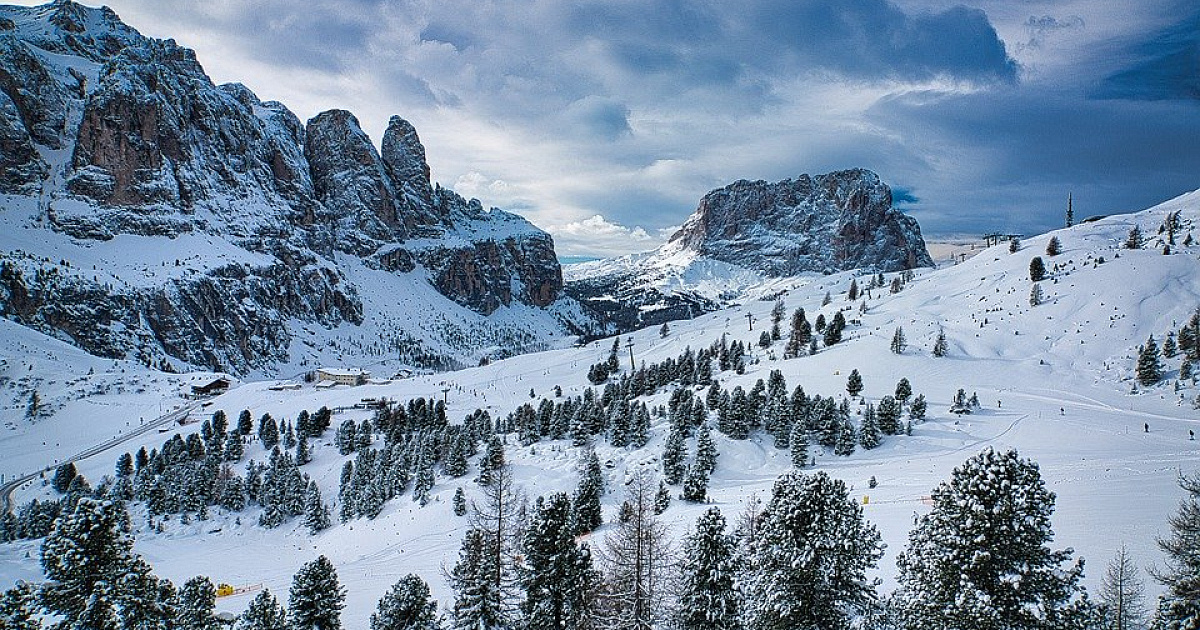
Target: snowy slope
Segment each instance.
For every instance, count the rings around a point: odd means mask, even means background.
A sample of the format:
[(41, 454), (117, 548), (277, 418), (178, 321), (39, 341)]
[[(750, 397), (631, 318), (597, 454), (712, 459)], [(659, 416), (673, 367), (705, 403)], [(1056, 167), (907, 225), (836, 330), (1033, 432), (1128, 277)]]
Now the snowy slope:
[[(957, 266), (918, 272), (899, 294), (873, 290), (864, 313), (844, 295), (854, 273), (780, 279), (774, 285), (789, 310), (804, 306), (810, 321), (843, 307), (850, 321), (845, 342), (811, 356), (783, 361), (780, 341), (764, 351), (755, 345), (772, 308), (772, 299), (754, 300), (691, 320), (674, 322), (666, 339), (654, 327), (629, 335), (637, 361), (657, 362), (708, 345), (722, 335), (747, 342), (755, 356), (744, 375), (717, 373), (723, 389), (751, 385), (774, 369), (810, 394), (841, 395), (852, 368), (863, 373), (866, 400), (876, 402), (904, 376), (931, 402), (927, 421), (915, 426), (912, 437), (889, 437), (880, 448), (839, 458), (816, 447), (817, 467), (845, 480), (870, 502), (863, 508), (889, 547), (877, 570), (886, 591), (894, 587), (894, 557), (904, 546), (914, 515), (929, 509), (922, 499), (961, 462), (984, 447), (1016, 448), (1039, 463), (1049, 488), (1057, 494), (1056, 546), (1071, 546), (1088, 561), (1087, 585), (1095, 589), (1105, 563), (1123, 542), (1142, 566), (1162, 561), (1154, 542), (1181, 495), (1175, 483), (1178, 474), (1200, 468), (1200, 442), (1188, 440), (1188, 429), (1200, 431), (1192, 400), (1200, 391), (1191, 382), (1173, 383), (1180, 358), (1165, 360), (1169, 378), (1155, 387), (1132, 389), (1135, 350), (1151, 333), (1159, 340), (1186, 321), (1200, 304), (1200, 245), (1178, 246), (1166, 257), (1153, 239), (1168, 212), (1180, 211), (1185, 234), (1200, 234), (1199, 190), (1141, 213), (1114, 217), (1026, 240), (1017, 254), (999, 244)], [(450, 499), (458, 486), (476, 494), (471, 474), (456, 481), (439, 476), (430, 505), (421, 509), (406, 496), (391, 501), (377, 519), (352, 521), (310, 537), (296, 521), (274, 531), (256, 527), (256, 509), (243, 514), (239, 526), (229, 514), (188, 525), (173, 524), (163, 533), (148, 532), (141, 509), (136, 510), (137, 548), (161, 574), (179, 582), (199, 573), (233, 584), (264, 584), (277, 594), (286, 593), (293, 571), (319, 553), (330, 556), (350, 594), (343, 620), (347, 627), (363, 627), (378, 598), (398, 577), (413, 571), (428, 580), (443, 608), (453, 600), (441, 570), (453, 563), (466, 522), (451, 513)], [(303, 409), (350, 407), (365, 398), (446, 397), (452, 422), (479, 407), (503, 416), (535, 395), (549, 397), (557, 384), (570, 396), (587, 388), (586, 368), (607, 355), (611, 339), (533, 354), (455, 372), (350, 388), (270, 391), (271, 382), (249, 382), (214, 400), (209, 408), (293, 418)], [(790, 466), (788, 453), (776, 450), (766, 435), (734, 442), (714, 432), (721, 455), (710, 488), (712, 502), (731, 518), (750, 496), (768, 497), (773, 480)], [(562, 441), (519, 447), (510, 435), (507, 451), (521, 485), (532, 496), (575, 487), (578, 449)], [(651, 444), (641, 451), (598, 446), (601, 461), (610, 461), (604, 517), (613, 519), (627, 472), (641, 465), (655, 467), (668, 428), (661, 421), (653, 427)], [(5, 583), (38, 577), (36, 540), (0, 546), (0, 575)], [(304, 470), (320, 483), (327, 501), (335, 496), (342, 462), (328, 432)], [(60, 457), (90, 444), (63, 424), (46, 421), (28, 426), (27, 433), (61, 445), (52, 454)], [(91, 480), (109, 473), (118, 454), (144, 444), (157, 447), (170, 435), (154, 433), (82, 462), (79, 469)], [(1038, 254), (1048, 263), (1044, 305), (1030, 307), (1029, 261)], [(676, 533), (683, 533), (705, 507), (676, 500), (664, 516)], [(984, 408), (960, 419), (947, 412), (956, 389), (977, 392)], [(1119, 245), (1135, 223), (1151, 238), (1145, 250), (1122, 250)], [(940, 326), (952, 347), (948, 357), (933, 358), (928, 351)], [(910, 347), (901, 355), (887, 349), (897, 326), (904, 328)], [(249, 597), (220, 599), (219, 609), (241, 611)], [(1063, 252), (1052, 259), (1043, 253), (1051, 235), (1061, 240)], [(346, 418), (365, 419), (369, 411), (348, 409), (334, 416), (334, 425)], [(17, 494), (22, 501), (48, 492), (36, 482)], [(245, 455), (261, 461), (265, 454), (257, 443)], [(646, 399), (649, 404), (666, 404), (666, 391)], [(99, 421), (111, 427), (122, 420), (114, 415)], [(820, 307), (825, 292), (832, 292), (833, 303)], [(880, 486), (866, 489), (872, 475)]]

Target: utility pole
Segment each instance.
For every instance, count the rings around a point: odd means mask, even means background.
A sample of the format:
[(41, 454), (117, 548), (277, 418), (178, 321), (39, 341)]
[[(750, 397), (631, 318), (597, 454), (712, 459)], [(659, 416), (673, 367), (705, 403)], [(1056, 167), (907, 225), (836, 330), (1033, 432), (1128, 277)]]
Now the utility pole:
[(634, 359), (633, 351), (633, 347), (634, 343), (632, 338), (627, 338), (626, 345), (629, 351), (631, 366), (631, 371), (636, 371), (636, 367)]
[(445, 387), (441, 390), (443, 394), (443, 403), (447, 405), (448, 399), (448, 393), (451, 389), (449, 387)]
[(748, 320), (749, 328), (750, 331), (754, 330), (753, 329), (753, 318), (752, 314), (748, 313), (747, 312), (746, 316)]

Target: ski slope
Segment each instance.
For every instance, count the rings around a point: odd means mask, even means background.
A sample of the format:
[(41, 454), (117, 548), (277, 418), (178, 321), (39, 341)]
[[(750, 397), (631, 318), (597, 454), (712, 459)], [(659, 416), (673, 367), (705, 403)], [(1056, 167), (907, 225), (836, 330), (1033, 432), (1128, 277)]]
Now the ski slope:
[[(914, 516), (929, 509), (923, 498), (960, 463), (986, 446), (1017, 449), (1040, 464), (1046, 484), (1057, 496), (1055, 545), (1072, 548), (1088, 561), (1085, 583), (1094, 590), (1111, 555), (1124, 543), (1142, 567), (1162, 562), (1155, 543), (1181, 495), (1176, 476), (1200, 469), (1200, 441), (1189, 440), (1188, 430), (1200, 432), (1200, 414), (1191, 405), (1200, 390), (1188, 381), (1174, 388), (1180, 357), (1164, 360), (1169, 377), (1153, 388), (1134, 388), (1133, 371), (1138, 344), (1176, 329), (1200, 306), (1200, 245), (1178, 246), (1164, 257), (1156, 233), (1168, 212), (1180, 211), (1184, 230), (1200, 236), (1200, 190), (1140, 213), (1117, 216), (1028, 239), (1015, 254), (1001, 243), (956, 266), (918, 272), (900, 293), (872, 290), (865, 313), (844, 295), (854, 273), (775, 280), (758, 295), (781, 294), (788, 310), (805, 307), (810, 321), (848, 307), (845, 341), (811, 356), (782, 361), (783, 341), (761, 350), (756, 341), (769, 320), (774, 298), (755, 300), (688, 321), (673, 322), (665, 339), (655, 327), (628, 335), (636, 362), (657, 362), (710, 344), (723, 335), (746, 342), (754, 355), (744, 375), (716, 372), (722, 388), (749, 387), (775, 369), (810, 395), (842, 395), (851, 369), (862, 372), (867, 402), (889, 395), (903, 376), (929, 401), (928, 417), (907, 436), (886, 437), (879, 448), (840, 458), (815, 447), (816, 468), (848, 481), (889, 547), (876, 572), (885, 593), (895, 587), (895, 555), (904, 548)], [(473, 473), (456, 480), (439, 476), (429, 505), (422, 508), (405, 496), (389, 502), (379, 518), (339, 524), (313, 537), (295, 520), (274, 531), (257, 527), (257, 508), (235, 516), (215, 511), (211, 520), (182, 525), (175, 519), (161, 534), (148, 530), (142, 508), (133, 510), (138, 550), (163, 575), (179, 583), (199, 573), (234, 585), (263, 584), (282, 598), (299, 566), (323, 553), (331, 558), (349, 595), (342, 620), (347, 627), (365, 627), (378, 599), (400, 576), (412, 572), (428, 580), (443, 610), (453, 602), (443, 571), (453, 565), (467, 520), (453, 515), (450, 500), (459, 485), (475, 496)], [(532, 398), (551, 397), (557, 384), (570, 396), (585, 390), (587, 366), (607, 357), (612, 339), (499, 361), (483, 367), (352, 388), (271, 391), (274, 381), (246, 382), (214, 400), (202, 413), (223, 409), (234, 419), (242, 409), (292, 419), (303, 409), (351, 407), (366, 398), (445, 397), (452, 423), (478, 407), (502, 417)], [(177, 393), (183, 378), (130, 369), (130, 382), (123, 394), (67, 403), (37, 422), (17, 422), (0, 439), (5, 474), (45, 465), (100, 441)], [(734, 442), (714, 431), (720, 455), (710, 487), (711, 502), (732, 519), (753, 495), (767, 500), (774, 479), (791, 466), (788, 452), (776, 450), (769, 435)], [(27, 372), (58, 380), (94, 364), (96, 373), (113, 374), (114, 362), (89, 359), (66, 346), (5, 324), (5, 377)], [(560, 441), (520, 447), (510, 435), (506, 452), (527, 495), (574, 490), (579, 449)], [(649, 447), (637, 450), (596, 447), (606, 472), (605, 519), (613, 520), (628, 474), (642, 465), (656, 469), (668, 426), (656, 418)], [(40, 578), (37, 540), (0, 545), (0, 586)], [(314, 444), (314, 460), (302, 468), (320, 484), (327, 502), (335, 499), (342, 462), (329, 432)], [(111, 473), (118, 453), (160, 445), (173, 433), (150, 432), (78, 464), (81, 472), (93, 481)], [(707, 506), (674, 501), (662, 517), (681, 535)], [(1042, 256), (1048, 268), (1043, 304), (1031, 308), (1028, 268), (1032, 257)], [(961, 419), (947, 410), (958, 388), (977, 393), (983, 409)], [(1134, 223), (1148, 236), (1146, 248), (1134, 251), (1119, 248)], [(950, 341), (950, 356), (935, 359), (929, 351), (940, 328)], [(241, 612), (253, 594), (219, 599), (218, 609)], [(898, 356), (888, 349), (897, 326), (903, 327), (909, 346)], [(52, 492), (37, 481), (16, 494), (20, 502)], [(333, 423), (370, 417), (366, 409), (337, 411)], [(1044, 252), (1051, 235), (1060, 238), (1063, 253), (1049, 258)], [(264, 460), (263, 448), (255, 442), (243, 459)], [(669, 390), (645, 399), (649, 405), (667, 404)], [(113, 407), (106, 413), (95, 412), (103, 400)], [(600, 544), (608, 525), (591, 536)], [(833, 303), (820, 306), (827, 291)]]

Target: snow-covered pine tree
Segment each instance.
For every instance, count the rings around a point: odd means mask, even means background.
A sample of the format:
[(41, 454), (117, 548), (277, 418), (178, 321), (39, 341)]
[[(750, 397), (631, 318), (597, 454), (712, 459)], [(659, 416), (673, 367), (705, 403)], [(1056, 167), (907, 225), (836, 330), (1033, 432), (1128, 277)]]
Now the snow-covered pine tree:
[(847, 380), (846, 390), (851, 397), (857, 397), (862, 391), (864, 386), (862, 378), (858, 370), (853, 368)]
[(874, 407), (869, 404), (863, 412), (863, 417), (859, 432), (859, 442), (862, 447), (867, 450), (873, 449), (879, 446), (882, 440), (881, 431), (880, 431)]
[(1035, 307), (1041, 305), (1044, 300), (1043, 292), (1040, 284), (1035, 282), (1031, 288), (1029, 300), (1030, 306)]
[(1045, 278), (1046, 270), (1045, 264), (1040, 256), (1032, 258), (1029, 267), (1029, 274), (1032, 282), (1039, 282)]
[(687, 453), (685, 436), (682, 430), (672, 430), (665, 443), (662, 458), (662, 464), (664, 476), (667, 484), (676, 485), (681, 482), (686, 472), (686, 463)]
[(901, 409), (895, 398), (889, 395), (882, 398), (879, 403), (877, 410), (878, 425), (881, 432), (886, 435), (897, 435), (900, 431), (899, 417), (901, 413)]
[(1137, 567), (1123, 543), (1117, 553), (1109, 563), (1106, 569), (1097, 598), (1103, 612), (1103, 627), (1107, 630), (1144, 630), (1148, 614), (1146, 606), (1145, 587)]
[(691, 465), (683, 481), (681, 497), (685, 501), (697, 503), (701, 503), (707, 501), (707, 491), (710, 474), (698, 460)]
[(457, 487), (452, 501), (453, 511), (456, 516), (465, 516), (468, 510), (468, 506), (463, 489), (462, 487)]
[(40, 619), (37, 614), (37, 596), (33, 586), (29, 584), (22, 584), (9, 589), (0, 594), (0, 626), (8, 630), (42, 630)]
[(495, 568), (491, 564), (494, 556), (488, 552), (487, 536), (480, 529), (471, 528), (464, 537), (458, 560), (448, 576), (450, 584), (455, 593), (455, 599), (452, 611), (452, 629), (457, 630), (506, 630), (511, 627), (509, 615), (501, 594), (494, 581)]
[(238, 618), (238, 630), (289, 630), (290, 626), (287, 617), (286, 611), (269, 589), (263, 588), (251, 601), (246, 611)]
[(987, 630), (1029, 630), (1045, 628), (1084, 628), (1095, 619), (1095, 611), (1080, 583), (1083, 568), (1081, 560), (1064, 567), (1072, 550), (1053, 551), (1048, 546), (1053, 537), (1050, 521), (1054, 506), (1054, 494), (1046, 489), (1037, 465), (1011, 450), (1000, 454), (990, 447), (955, 469), (950, 479), (932, 491), (933, 509), (920, 518), (909, 536), (909, 546), (898, 558), (900, 588), (896, 596), (906, 628), (937, 628)]
[(685, 538), (681, 563), (681, 585), (676, 625), (681, 630), (740, 630), (739, 601), (741, 597), (736, 586), (737, 566), (735, 562), (735, 545), (733, 537), (726, 532), (726, 522), (718, 508), (714, 507), (704, 512), (697, 520), (694, 531)]
[(1143, 245), (1143, 238), (1140, 226), (1134, 225), (1129, 232), (1126, 240), (1123, 245), (1124, 248), (1129, 249), (1140, 249)]
[(331, 525), (330, 513), (321, 496), (319, 487), (315, 481), (310, 481), (307, 489), (305, 502), (304, 523), (311, 534), (315, 534), (327, 528)]
[(215, 616), (216, 588), (206, 576), (197, 576), (187, 581), (179, 591), (176, 611), (174, 628), (178, 630), (217, 630), (221, 627)]
[(841, 419), (839, 431), (834, 451), (835, 455), (844, 456), (850, 455), (854, 452), (858, 439), (857, 434), (853, 425), (848, 419)]
[(1053, 236), (1047, 241), (1046, 252), (1047, 256), (1053, 257), (1061, 253), (1061, 244), (1057, 236)]
[(655, 496), (655, 514), (660, 515), (666, 511), (670, 506), (671, 498), (670, 490), (664, 482), (660, 480), (658, 490)]
[(716, 469), (719, 453), (708, 426), (705, 426), (698, 430), (697, 445), (697, 449), (695, 461), (706, 477), (712, 474)]
[(437, 616), (437, 602), (430, 599), (430, 589), (426, 582), (416, 574), (408, 574), (395, 583), (391, 588), (379, 601), (376, 611), (371, 615), (370, 622), (371, 630), (439, 630), (440, 626)]
[(263, 414), (259, 421), (258, 436), (262, 444), (264, 449), (269, 450), (275, 447), (279, 442), (280, 435), (278, 425), (274, 419), (268, 414)]
[(908, 399), (912, 396), (913, 391), (910, 383), (907, 378), (901, 378), (897, 384), (894, 396), (901, 406), (907, 403)]
[(890, 350), (895, 354), (902, 354), (906, 348), (907, 344), (905, 336), (902, 327), (897, 327), (893, 335), (890, 345)]
[(597, 455), (594, 450), (589, 449), (583, 457), (580, 463), (580, 480), (573, 497), (572, 527), (575, 534), (580, 535), (588, 533), (596, 529), (603, 523), (600, 500), (604, 492), (603, 472)]
[(1009, 244), (1008, 249), (1009, 253), (1015, 253), (1020, 250), (1021, 246), (1020, 238), (1015, 237), (1009, 238)]
[(80, 499), (70, 513), (64, 513), (56, 519), (50, 532), (42, 544), (41, 564), (47, 580), (41, 591), (41, 604), (49, 614), (62, 616), (66, 627), (75, 627), (83, 623), (90, 601), (102, 589), (97, 604), (104, 602), (113, 603), (121, 596), (112, 589), (135, 568), (138, 558), (133, 552), (133, 539), (129, 531), (129, 518), (122, 503), (85, 497)]
[(927, 408), (927, 403), (923, 394), (919, 394), (912, 402), (909, 409), (909, 418), (917, 421), (924, 420)]
[(1188, 630), (1200, 627), (1200, 556), (1197, 552), (1200, 548), (1200, 475), (1180, 477), (1179, 484), (1187, 493), (1176, 512), (1168, 521), (1172, 532), (1169, 537), (1159, 539), (1158, 545), (1166, 555), (1167, 567), (1155, 575), (1158, 581), (1166, 587), (1166, 592), (1162, 595), (1154, 626), (1163, 630)]
[(882, 555), (883, 546), (877, 530), (863, 519), (861, 506), (851, 499), (846, 484), (821, 472), (809, 475), (792, 469), (775, 482), (770, 501), (762, 514), (761, 532), (753, 561), (755, 569), (744, 581), (743, 616), (748, 630), (782, 630), (792, 628), (844, 629), (849, 627), (850, 620), (874, 600), (874, 585), (865, 575)]
[(936, 357), (943, 357), (947, 355), (949, 350), (947, 339), (943, 329), (939, 329), (939, 333), (932, 348), (932, 354)]
[(1159, 351), (1156, 343), (1151, 335), (1139, 351), (1136, 369), (1137, 381), (1143, 386), (1150, 386), (1159, 382), (1162, 378), (1163, 368), (1159, 358)]
[(585, 626), (591, 615), (591, 602), (598, 577), (592, 566), (590, 552), (586, 545), (577, 547), (571, 523), (571, 499), (564, 493), (556, 493), (548, 499), (539, 498), (535, 505), (533, 517), (525, 534), (523, 545), (525, 562), (520, 583), (526, 594), (521, 606), (525, 628), (529, 630), (555, 630)]
[(288, 608), (292, 630), (337, 630), (341, 628), (340, 615), (346, 595), (344, 588), (340, 585), (336, 571), (326, 556), (322, 555), (315, 560), (304, 564), (294, 576), (290, 591)]
[(795, 422), (789, 439), (789, 447), (792, 463), (795, 468), (802, 468), (808, 465), (809, 461), (808, 448), (808, 437), (802, 422)]
[(781, 339), (781, 323), (786, 311), (782, 298), (777, 298), (773, 306), (771, 313), (771, 317), (772, 325), (770, 333), (770, 337), (773, 342)]

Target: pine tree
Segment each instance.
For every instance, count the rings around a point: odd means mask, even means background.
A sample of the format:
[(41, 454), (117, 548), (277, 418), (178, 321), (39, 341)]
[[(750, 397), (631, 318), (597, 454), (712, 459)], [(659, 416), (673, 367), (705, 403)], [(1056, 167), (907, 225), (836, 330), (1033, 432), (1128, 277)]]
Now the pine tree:
[(42, 626), (37, 615), (37, 607), (36, 594), (32, 585), (24, 584), (9, 589), (0, 594), (0, 626), (8, 630), (41, 630)]
[(129, 531), (129, 517), (121, 503), (84, 497), (77, 502), (73, 510), (58, 517), (42, 545), (41, 565), (48, 581), (42, 588), (41, 603), (48, 613), (62, 616), (68, 627), (83, 624), (87, 615), (106, 615), (99, 607), (111, 606), (120, 595), (112, 591), (122, 576), (129, 574), (136, 566), (138, 559), (133, 552), (133, 539)]
[(204, 576), (198, 576), (186, 582), (180, 590), (178, 597), (179, 602), (176, 613), (175, 626), (176, 630), (218, 630), (220, 625), (215, 616), (216, 589), (210, 580)]
[(802, 422), (795, 422), (789, 440), (789, 448), (793, 467), (798, 469), (807, 466), (809, 462), (808, 447), (809, 446), (807, 433), (804, 429)]
[(340, 614), (343, 607), (346, 594), (344, 589), (339, 583), (333, 564), (323, 554), (315, 560), (303, 565), (294, 576), (289, 595), (289, 607), (290, 623), (292, 630), (337, 630), (341, 629)]
[(1046, 254), (1051, 257), (1057, 256), (1061, 251), (1061, 245), (1057, 236), (1052, 236), (1047, 243)]
[(268, 414), (264, 414), (259, 421), (258, 436), (264, 448), (268, 450), (273, 449), (279, 442), (279, 428), (275, 420)]
[(922, 393), (915, 398), (910, 406), (909, 413), (910, 419), (919, 421), (924, 419), (927, 408), (926, 399)]
[(1163, 367), (1160, 361), (1158, 347), (1151, 335), (1146, 344), (1140, 349), (1136, 369), (1137, 381), (1143, 386), (1150, 386), (1159, 382), (1162, 378)]
[(668, 337), (670, 333), (670, 329), (667, 323), (664, 322), (659, 331), (660, 338), (664, 338)]
[(859, 442), (864, 449), (869, 450), (877, 447), (881, 444), (882, 438), (876, 415), (874, 408), (869, 405), (863, 414), (863, 418), (859, 432)]
[(1200, 556), (1197, 552), (1200, 547), (1200, 476), (1184, 476), (1178, 482), (1187, 494), (1175, 514), (1168, 520), (1171, 530), (1170, 537), (1159, 539), (1158, 544), (1166, 556), (1167, 567), (1155, 575), (1156, 579), (1167, 588), (1162, 596), (1156, 620), (1156, 627), (1165, 630), (1191, 630), (1200, 627)]
[(1127, 249), (1140, 249), (1143, 244), (1143, 240), (1142, 233), (1138, 225), (1135, 225), (1129, 232), (1126, 240), (1123, 246)]
[(79, 476), (74, 462), (67, 462), (57, 467), (51, 483), (52, 488), (57, 492), (62, 494), (67, 492), (72, 482)]
[(845, 319), (840, 309), (834, 316), (824, 331), (824, 337), (823, 341), (826, 346), (832, 346), (838, 343), (842, 340), (843, 331), (846, 324)]
[(452, 612), (452, 629), (457, 630), (506, 630), (510, 626), (503, 606), (502, 597), (492, 577), (496, 572), (490, 561), (495, 557), (487, 551), (486, 535), (481, 530), (471, 528), (464, 537), (458, 560), (448, 577), (456, 596)]
[(600, 500), (604, 492), (603, 474), (599, 460), (594, 450), (589, 450), (584, 456), (581, 462), (581, 477), (573, 498), (572, 529), (577, 536), (593, 531), (603, 523)]
[(661, 515), (670, 507), (671, 497), (670, 491), (667, 486), (663, 481), (660, 481), (658, 490), (655, 496), (655, 515)]
[(933, 511), (919, 518), (906, 549), (898, 558), (900, 588), (897, 597), (906, 628), (926, 627), (1019, 630), (1049, 628), (1081, 628), (1093, 620), (1094, 610), (1080, 584), (1082, 561), (1063, 567), (1070, 560), (1071, 550), (1054, 551), (1047, 547), (1053, 536), (1050, 525), (1055, 495), (1046, 489), (1036, 464), (1020, 458), (1015, 451), (1000, 453), (988, 448), (954, 470), (951, 479), (932, 491)]
[(1020, 250), (1021, 246), (1020, 238), (1014, 237), (1009, 240), (1009, 245), (1008, 247), (1009, 253), (1015, 253)]
[(309, 481), (305, 502), (304, 523), (311, 534), (315, 534), (329, 527), (331, 523), (329, 510), (322, 500), (319, 488), (315, 481)]
[(840, 426), (834, 450), (835, 454), (841, 456), (846, 456), (850, 455), (854, 452), (858, 439), (854, 427), (848, 419), (844, 419), (840, 421)]
[(771, 319), (772, 325), (770, 333), (770, 337), (773, 342), (781, 339), (781, 323), (786, 311), (782, 298), (777, 298), (773, 306), (771, 313)]
[(738, 568), (735, 559), (736, 548), (733, 537), (726, 533), (726, 522), (718, 508), (714, 507), (704, 512), (697, 521), (694, 532), (685, 539), (681, 564), (682, 577), (676, 626), (682, 630), (740, 630), (739, 602), (740, 597), (735, 580)]
[(244, 409), (239, 415), (237, 430), (237, 434), (244, 436), (249, 436), (253, 431), (253, 421), (251, 412), (247, 409)]
[(856, 279), (852, 278), (851, 284), (847, 292), (847, 301), (853, 301), (857, 299), (859, 295), (859, 288)]
[(913, 392), (910, 382), (907, 378), (901, 378), (898, 382), (895, 391), (895, 398), (902, 406), (907, 403)]
[(675, 485), (681, 482), (686, 472), (686, 449), (685, 436), (682, 430), (672, 430), (665, 443), (662, 458), (663, 473), (667, 484)]
[(1074, 222), (1073, 199), (1071, 194), (1069, 194), (1068, 203), (1068, 207), (1066, 213), (1065, 220), (1065, 224), (1068, 228), (1073, 226)]
[(902, 327), (897, 327), (892, 338), (890, 345), (891, 351), (895, 354), (902, 354), (906, 348), (907, 345), (905, 336)]
[(371, 630), (439, 630), (440, 626), (437, 617), (437, 602), (430, 599), (430, 590), (425, 581), (415, 574), (408, 574), (395, 583), (391, 588), (379, 601), (376, 612), (371, 615), (370, 622)]
[(1040, 305), (1044, 302), (1043, 292), (1040, 284), (1034, 283), (1031, 288), (1029, 300), (1030, 306), (1035, 307)]
[(710, 474), (697, 460), (688, 470), (683, 482), (681, 498), (688, 502), (701, 503), (707, 501), (707, 491)]
[(852, 369), (847, 381), (846, 389), (851, 397), (857, 397), (862, 391), (864, 386), (862, 378), (858, 370), (856, 369)]
[(949, 350), (948, 342), (943, 329), (939, 329), (939, 333), (935, 341), (932, 351), (933, 356), (938, 357), (943, 357), (947, 355)]
[(865, 574), (882, 555), (883, 546), (877, 530), (863, 519), (861, 506), (851, 499), (846, 484), (821, 472), (809, 475), (792, 469), (776, 481), (770, 501), (762, 514), (759, 540), (752, 560), (755, 570), (745, 578), (744, 617), (748, 630), (773, 630), (791, 628), (848, 628), (852, 618), (874, 600), (874, 587)]
[(697, 440), (697, 449), (695, 461), (706, 477), (715, 471), (719, 454), (715, 443), (712, 437), (711, 432), (706, 425), (699, 430)]
[(521, 584), (526, 594), (525, 600), (521, 604), (525, 625), (529, 630), (555, 630), (583, 625), (590, 614), (590, 600), (596, 577), (588, 547), (576, 546), (571, 521), (571, 499), (564, 493), (556, 493), (547, 500), (539, 498), (536, 504), (533, 517), (524, 538), (525, 567), (522, 572)]
[(897, 435), (900, 431), (899, 419), (901, 411), (900, 406), (892, 396), (885, 396), (880, 400), (877, 410), (879, 430), (886, 435)]
[(1046, 269), (1043, 261), (1041, 257), (1033, 257), (1029, 266), (1029, 274), (1032, 282), (1038, 282), (1045, 279)]
[(1102, 606), (1104, 617), (1103, 627), (1107, 630), (1143, 630), (1146, 626), (1147, 613), (1144, 585), (1137, 567), (1123, 544), (1115, 556), (1108, 564), (1098, 595), (1098, 603)]
[(456, 516), (463, 516), (467, 514), (468, 507), (464, 492), (462, 487), (457, 487), (452, 501), (453, 507), (453, 511)]
[(290, 626), (288, 622), (286, 611), (269, 590), (265, 588), (253, 598), (246, 611), (240, 617), (238, 623), (238, 630), (289, 630)]

